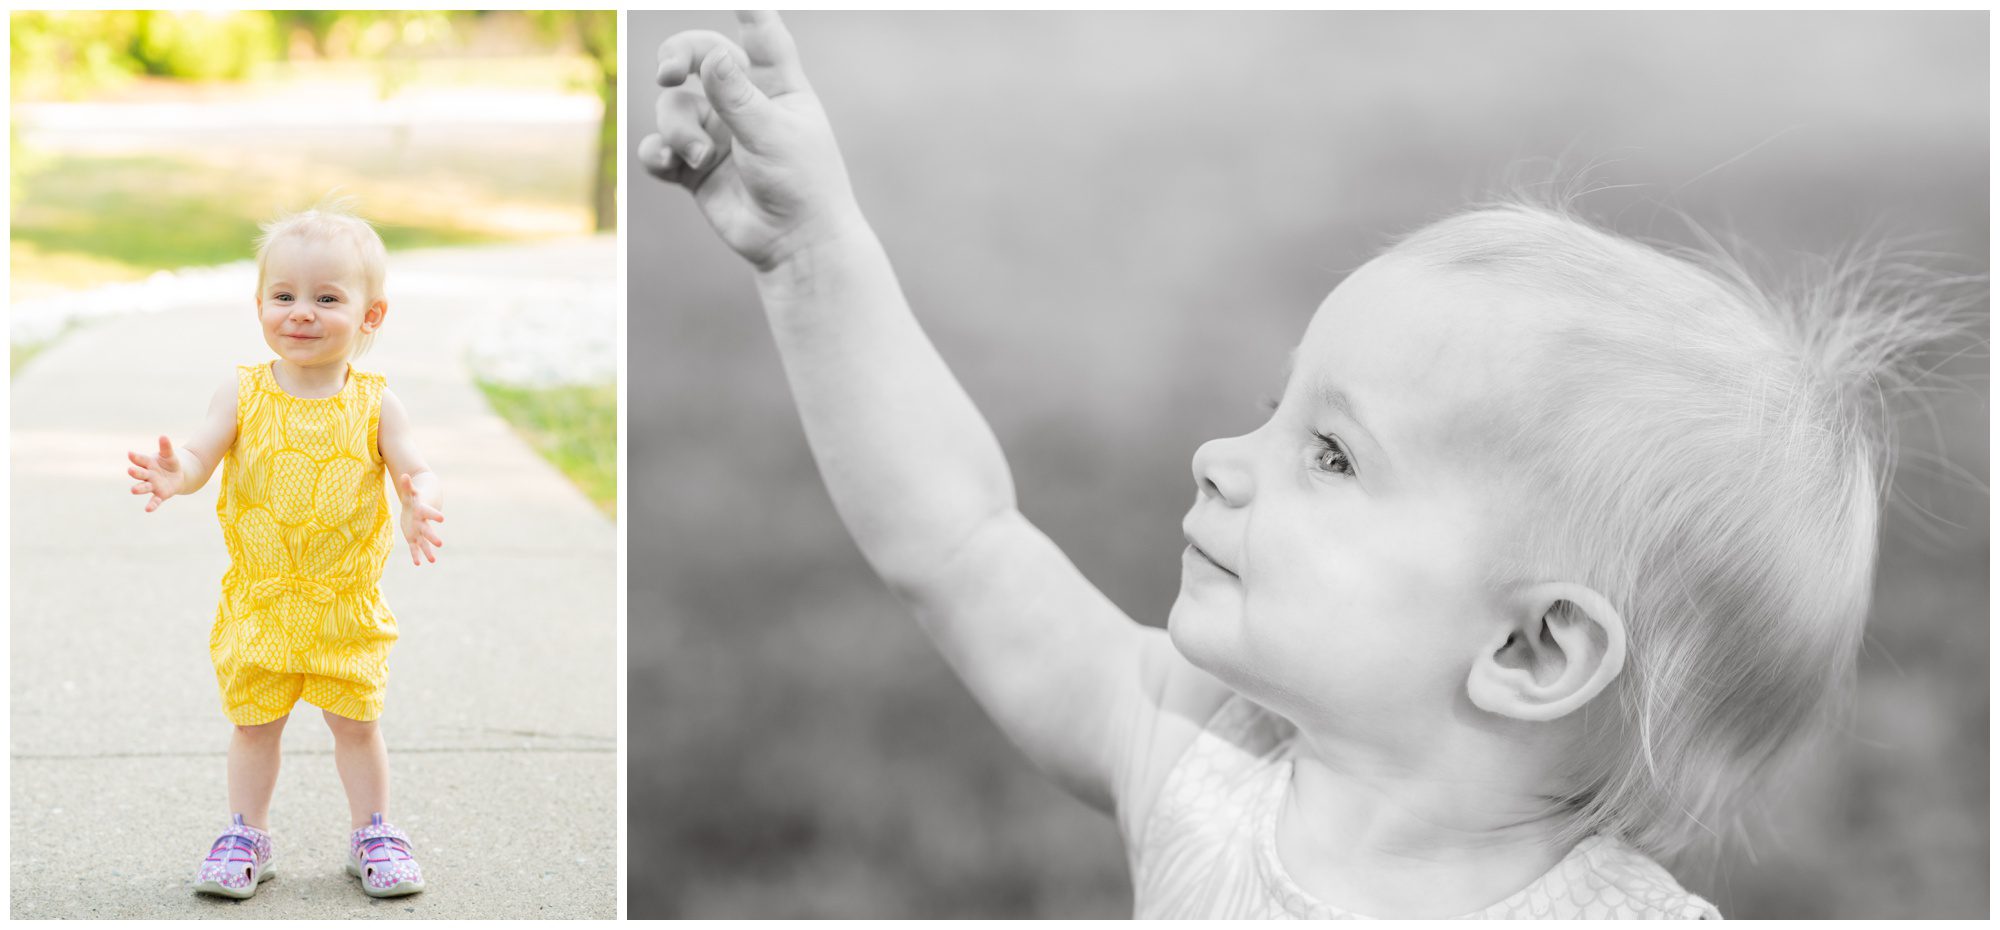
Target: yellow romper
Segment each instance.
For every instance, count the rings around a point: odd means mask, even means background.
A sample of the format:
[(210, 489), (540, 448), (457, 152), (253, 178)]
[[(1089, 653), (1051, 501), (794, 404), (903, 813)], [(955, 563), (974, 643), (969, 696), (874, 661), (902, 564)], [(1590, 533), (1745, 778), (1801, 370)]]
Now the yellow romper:
[(217, 510), (230, 559), (210, 640), (210, 651), (227, 716), (237, 725), (265, 724), (286, 715), (300, 698), (342, 717), (365, 721), (379, 718), (383, 710), (388, 653), (398, 634), (396, 620), (382, 599), (377, 582), (394, 542), (384, 484), (386, 468), (377, 445), (384, 375), (350, 369), (341, 391), (328, 398), (296, 398), (279, 387), (269, 363), (238, 367), (237, 437), (226, 456)]

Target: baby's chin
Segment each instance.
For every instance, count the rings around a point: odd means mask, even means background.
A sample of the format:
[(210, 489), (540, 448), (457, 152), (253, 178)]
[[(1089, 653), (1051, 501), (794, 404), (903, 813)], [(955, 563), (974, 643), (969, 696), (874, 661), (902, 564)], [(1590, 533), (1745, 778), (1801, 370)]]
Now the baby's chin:
[(1170, 610), (1167, 626), (1168, 637), (1176, 649), (1190, 664), (1225, 681), (1230, 679), (1229, 670), (1241, 665), (1240, 634), (1241, 619), (1240, 612), (1224, 611), (1217, 605), (1204, 603), (1202, 598), (1183, 590)]

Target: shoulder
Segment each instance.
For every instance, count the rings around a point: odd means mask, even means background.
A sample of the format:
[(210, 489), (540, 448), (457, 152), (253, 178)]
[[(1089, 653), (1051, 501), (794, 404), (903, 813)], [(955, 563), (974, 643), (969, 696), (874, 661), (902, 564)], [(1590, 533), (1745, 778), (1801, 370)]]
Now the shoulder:
[(406, 409), (399, 397), (384, 386), (378, 386), (374, 393), (379, 399), (380, 406), (384, 419), (400, 420), (407, 417)]
[(225, 412), (234, 413), (239, 412), (244, 399), (255, 395), (259, 388), (258, 374), (261, 366), (251, 365), (239, 365), (231, 375), (221, 381), (211, 395), (209, 407), (212, 415), (220, 418)]
[(1722, 919), (1718, 909), (1704, 898), (1684, 889), (1669, 871), (1650, 856), (1614, 838), (1600, 835), (1585, 839), (1550, 876), (1566, 887), (1564, 896), (1580, 910), (1574, 916), (1615, 919)]

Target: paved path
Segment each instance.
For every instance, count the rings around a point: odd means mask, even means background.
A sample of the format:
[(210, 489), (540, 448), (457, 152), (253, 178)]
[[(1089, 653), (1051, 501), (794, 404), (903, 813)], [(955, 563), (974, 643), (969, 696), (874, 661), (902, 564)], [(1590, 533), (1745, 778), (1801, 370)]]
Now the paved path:
[(489, 411), (460, 359), (495, 304), (519, 289), (544, 289), (551, 278), (608, 279), (615, 274), (615, 240), (602, 238), (539, 245), (397, 253), (390, 261), (391, 318), (361, 367), (382, 371), (412, 413), (422, 450), (446, 487), (443, 558), (420, 569), (391, 557), (382, 586), (401, 623), (384, 723), (393, 774), (394, 821), (411, 833), (432, 889), (411, 898), (372, 901), (342, 872), (348, 817), (320, 714), (301, 703), (285, 736), (287, 756), (272, 813), (280, 874), (251, 900), (235, 902), (191, 894), (188, 879), (226, 818), (224, 753), (230, 729), (221, 713), (205, 645), (226, 556), (214, 512), (216, 483), (147, 515), (123, 471), (124, 452), (187, 433), (234, 364), (270, 358), (253, 319), (254, 270), (226, 292), (166, 312), (110, 318), (77, 331), (33, 360), (12, 382), (11, 915), (17, 918), (78, 917), (530, 917), (616, 917), (616, 527)]

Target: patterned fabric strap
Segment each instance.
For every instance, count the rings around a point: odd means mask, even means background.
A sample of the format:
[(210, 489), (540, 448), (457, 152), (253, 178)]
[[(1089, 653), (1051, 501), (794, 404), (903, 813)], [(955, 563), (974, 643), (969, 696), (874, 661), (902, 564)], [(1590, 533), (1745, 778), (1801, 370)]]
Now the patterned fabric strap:
[(370, 824), (354, 831), (350, 844), (364, 853), (372, 853), (390, 844), (394, 844), (394, 850), (401, 853), (403, 858), (410, 858), (408, 835), (391, 825), (384, 823), (380, 814), (374, 814)]
[[(361, 854), (364, 861), (369, 863), (388, 862), (397, 859), (409, 860), (414, 858), (405, 839), (398, 836), (381, 836), (362, 841)], [(379, 852), (384, 854), (379, 856), (373, 855)]]
[[(217, 839), (206, 861), (228, 862), (235, 861), (255, 862), (256, 842), (254, 835), (232, 828)], [(239, 852), (244, 853), (241, 857), (234, 855)]]

